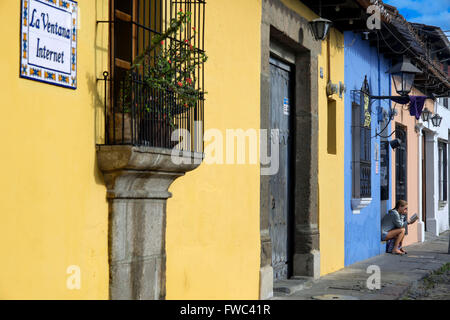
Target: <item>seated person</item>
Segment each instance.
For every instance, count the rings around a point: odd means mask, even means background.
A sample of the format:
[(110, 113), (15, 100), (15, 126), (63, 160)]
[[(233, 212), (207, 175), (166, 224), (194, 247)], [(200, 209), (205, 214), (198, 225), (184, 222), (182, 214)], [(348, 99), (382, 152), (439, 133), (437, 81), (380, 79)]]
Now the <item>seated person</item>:
[(382, 241), (386, 241), (392, 239), (396, 239), (392, 253), (395, 254), (402, 255), (406, 253), (405, 251), (399, 248), (402, 241), (406, 233), (407, 227), (411, 222), (407, 221), (407, 202), (403, 200), (399, 200), (396, 204), (395, 208), (389, 211), (383, 218), (381, 222)]

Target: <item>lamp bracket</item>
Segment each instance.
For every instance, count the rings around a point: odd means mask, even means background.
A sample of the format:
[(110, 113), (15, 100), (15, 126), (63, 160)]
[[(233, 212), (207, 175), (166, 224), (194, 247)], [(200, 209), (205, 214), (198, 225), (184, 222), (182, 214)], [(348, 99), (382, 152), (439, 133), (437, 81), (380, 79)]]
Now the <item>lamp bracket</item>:
[(326, 89), (328, 97), (329, 96), (334, 95), (332, 94), (337, 94), (338, 92), (338, 86), (337, 84), (333, 84), (331, 80), (327, 83)]

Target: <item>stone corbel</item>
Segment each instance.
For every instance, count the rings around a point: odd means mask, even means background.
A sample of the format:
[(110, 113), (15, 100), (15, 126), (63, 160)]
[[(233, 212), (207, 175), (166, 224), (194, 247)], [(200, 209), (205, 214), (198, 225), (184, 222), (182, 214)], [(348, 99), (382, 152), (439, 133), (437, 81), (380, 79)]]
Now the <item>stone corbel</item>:
[(171, 150), (157, 148), (114, 145), (116, 146), (97, 146), (97, 156), (99, 168), (103, 173), (107, 191), (107, 197), (109, 204), (109, 241), (110, 299), (117, 300), (141, 299), (145, 300), (156, 299), (165, 299), (165, 281), (166, 259), (165, 242), (166, 220), (166, 203), (171, 194), (168, 189), (174, 180), (199, 166), (203, 158), (203, 154), (186, 152), (180, 155), (172, 155)]
[(433, 126), (430, 120), (426, 122), (422, 122), (424, 121), (420, 118), (416, 126), (420, 126), (421, 129), (426, 129), (432, 132), (437, 134), (437, 131)]
[(428, 134), (428, 130), (427, 133), (425, 141), (427, 142), (431, 142), (435, 144), (437, 143), (439, 134), (437, 131), (432, 131), (429, 133)]
[(417, 123), (414, 128), (415, 132), (420, 136), (423, 134), (422, 131), (424, 127), (423, 123)]

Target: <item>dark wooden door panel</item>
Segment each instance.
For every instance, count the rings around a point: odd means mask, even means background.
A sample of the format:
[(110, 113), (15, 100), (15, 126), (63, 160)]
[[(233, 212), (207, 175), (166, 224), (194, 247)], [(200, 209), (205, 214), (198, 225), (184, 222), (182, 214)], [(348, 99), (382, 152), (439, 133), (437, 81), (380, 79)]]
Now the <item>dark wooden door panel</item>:
[(291, 86), (292, 88), (291, 71), (289, 66), (277, 60), (271, 59), (270, 63), (271, 97), (270, 124), (272, 129), (279, 129), (278, 133), (272, 133), (271, 138), (277, 140), (279, 147), (279, 168), (278, 172), (270, 177), (270, 195), (271, 213), (269, 218), (270, 228), (270, 233), (272, 241), (272, 263), (275, 279), (286, 279), (288, 276), (288, 268), (291, 258), (289, 243), (290, 239), (289, 194), (289, 166), (291, 138), (290, 135), (290, 106), (292, 102)]

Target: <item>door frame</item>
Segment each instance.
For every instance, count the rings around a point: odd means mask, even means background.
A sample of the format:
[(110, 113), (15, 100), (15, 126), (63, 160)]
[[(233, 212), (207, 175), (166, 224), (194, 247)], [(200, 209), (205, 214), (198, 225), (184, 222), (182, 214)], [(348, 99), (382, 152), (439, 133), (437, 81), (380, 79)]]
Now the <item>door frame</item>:
[[(276, 43), (292, 54), (295, 60), (295, 105), (290, 106), (293, 113), (292, 152), (294, 160), (292, 167), (292, 213), (294, 234), (292, 275), (299, 276), (320, 277), (320, 260), (318, 218), (318, 83), (319, 76), (318, 67), (318, 57), (321, 52), (321, 43), (315, 40), (310, 30), (309, 21), (277, 0), (262, 0), (261, 46), (260, 125), (261, 130), (270, 128), (269, 118), (270, 102), (270, 68), (269, 61), (271, 44)], [(269, 231), (270, 198), (269, 191), (269, 177), (261, 174), (260, 181), (260, 285), (259, 299), (266, 299), (273, 296), (273, 270), (271, 266), (271, 254), (272, 246)]]
[[(404, 151), (405, 155), (404, 154), (405, 167), (404, 178), (405, 192), (405, 196), (402, 200), (408, 201), (408, 187), (407, 183), (408, 181), (407, 175), (408, 177), (408, 128), (404, 125), (396, 122), (395, 124), (396, 138), (400, 138), (404, 147)], [(400, 146), (395, 152), (394, 167), (395, 165), (395, 202), (400, 199), (398, 197), (397, 186), (398, 182), (399, 182), (397, 178), (399, 174), (397, 166), (398, 154), (402, 146)], [(402, 136), (398, 136), (396, 132), (402, 130)]]
[(422, 221), (424, 224), (424, 231), (428, 230), (427, 229), (426, 216), (427, 210), (427, 206), (426, 185), (427, 177), (426, 170), (427, 166), (426, 147), (426, 134), (427, 133), (423, 132), (421, 137), (422, 141), (422, 153), (421, 157), (422, 173)]

